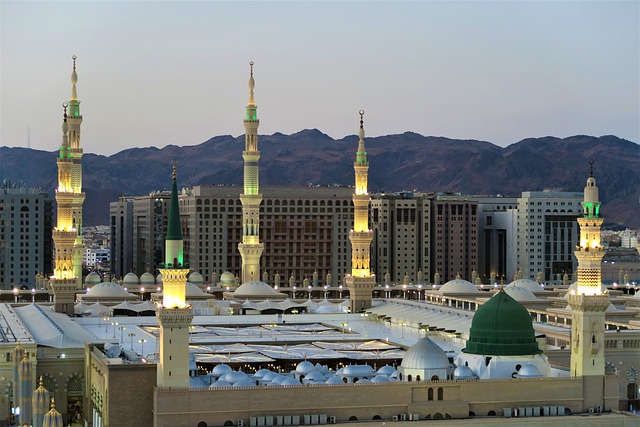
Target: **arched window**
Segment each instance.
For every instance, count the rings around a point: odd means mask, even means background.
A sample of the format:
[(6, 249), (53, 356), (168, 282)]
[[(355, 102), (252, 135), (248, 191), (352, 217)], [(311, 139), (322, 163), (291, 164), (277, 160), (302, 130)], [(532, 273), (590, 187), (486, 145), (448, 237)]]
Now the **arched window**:
[(412, 376), (410, 373), (407, 377), (407, 381), (410, 382), (412, 382)]
[(439, 388), (438, 389), (438, 400), (443, 400), (443, 388), (441, 387)]
[(433, 392), (433, 388), (429, 388), (428, 391), (428, 401), (433, 401), (433, 397), (434, 393)]
[(440, 378), (436, 375), (434, 375), (431, 377), (431, 381), (438, 381), (439, 379)]

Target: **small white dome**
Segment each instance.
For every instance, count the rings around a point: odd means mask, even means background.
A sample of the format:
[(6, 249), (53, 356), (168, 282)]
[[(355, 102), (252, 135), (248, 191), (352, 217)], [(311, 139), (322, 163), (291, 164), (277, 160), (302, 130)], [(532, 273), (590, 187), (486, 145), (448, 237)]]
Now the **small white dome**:
[(280, 297), (283, 295), (274, 289), (268, 284), (264, 282), (258, 281), (251, 281), (243, 284), (236, 289), (234, 293), (234, 298), (253, 297), (261, 297), (276, 296)]
[(110, 282), (104, 282), (93, 286), (85, 295), (88, 297), (99, 297), (103, 298), (114, 297), (121, 297), (132, 296), (133, 294), (128, 293), (123, 287), (116, 283)]
[(538, 300), (538, 298), (529, 290), (523, 287), (512, 284), (504, 288), (505, 292), (514, 299), (519, 302), (530, 301)]
[(188, 282), (192, 283), (196, 285), (203, 284), (204, 282), (203, 276), (198, 272), (192, 272), (188, 277)]
[(225, 364), (219, 364), (214, 367), (211, 373), (213, 375), (222, 376), (233, 371), (233, 369), (229, 366)]
[(468, 379), (477, 378), (477, 377), (469, 367), (465, 365), (462, 365), (455, 368), (454, 373), (454, 378), (457, 379)]
[(225, 272), (221, 274), (219, 281), (220, 285), (229, 285), (234, 286), (235, 284), (235, 277), (231, 272), (225, 271)]
[(388, 376), (394, 374), (392, 373), (396, 373), (396, 369), (392, 366), (388, 365), (386, 365), (377, 370), (377, 374), (379, 375), (383, 375)]
[(232, 385), (232, 384), (226, 381), (222, 380), (218, 380), (218, 381), (211, 384), (209, 388), (227, 387), (231, 387)]
[(199, 287), (192, 283), (188, 282), (186, 284), (186, 296), (187, 298), (192, 297), (196, 297), (205, 296), (208, 295), (199, 288)]
[(270, 371), (269, 371), (262, 376), (262, 380), (265, 381), (271, 381), (279, 375), (280, 374)]
[(288, 377), (290, 378), (287, 378), (279, 384), (283, 386), (292, 385), (299, 385), (301, 384), (300, 381), (292, 377)]
[(247, 374), (241, 371), (233, 371), (228, 373), (221, 378), (225, 380), (232, 384), (235, 384), (245, 379), (247, 379)]
[(256, 383), (248, 378), (246, 378), (244, 379), (239, 381), (235, 383), (233, 383), (233, 387), (256, 387)]
[(261, 379), (267, 374), (273, 372), (265, 368), (259, 370), (254, 374), (254, 378)]
[(123, 281), (123, 285), (125, 286), (138, 285), (139, 281), (138, 277), (135, 273), (131, 272), (125, 275)]
[(85, 281), (85, 285), (89, 287), (90, 287), (99, 283), (100, 283), (101, 279), (99, 275), (95, 272), (91, 272), (86, 276)]
[(441, 369), (446, 369), (450, 367), (450, 362), (445, 352), (436, 344), (428, 338), (423, 338), (407, 350), (400, 366), (405, 369), (416, 369), (420, 370)]
[(306, 375), (316, 370), (315, 366), (310, 362), (305, 360), (305, 361), (300, 362), (296, 367), (295, 373), (302, 375)]
[(156, 277), (156, 284), (160, 285), (163, 284), (162, 274), (160, 272)]
[(317, 371), (313, 371), (306, 375), (303, 380), (303, 383), (324, 383), (326, 379), (324, 375)]
[(373, 383), (383, 383), (390, 382), (389, 378), (387, 376), (383, 375), (378, 375), (371, 379), (372, 384)]
[(440, 287), (439, 291), (445, 293), (449, 293), (453, 294), (458, 293), (476, 293), (481, 292), (471, 282), (461, 279), (455, 279), (446, 283)]
[(545, 291), (545, 289), (539, 284), (533, 280), (529, 279), (519, 279), (510, 283), (509, 285), (505, 286), (505, 291), (512, 287), (519, 287), (524, 288), (528, 290), (533, 293)]
[(337, 376), (333, 376), (331, 377), (325, 381), (325, 384), (344, 384), (344, 381), (338, 377)]
[(524, 364), (518, 371), (517, 376), (520, 377), (540, 377), (542, 376), (539, 371), (537, 367), (531, 364)]
[(140, 277), (140, 284), (146, 286), (153, 285), (155, 284), (155, 280), (154, 276), (150, 273), (148, 272), (144, 272)]
[(372, 367), (368, 365), (348, 365), (343, 369), (342, 375), (346, 377), (355, 377), (370, 376), (374, 374), (374, 371)]

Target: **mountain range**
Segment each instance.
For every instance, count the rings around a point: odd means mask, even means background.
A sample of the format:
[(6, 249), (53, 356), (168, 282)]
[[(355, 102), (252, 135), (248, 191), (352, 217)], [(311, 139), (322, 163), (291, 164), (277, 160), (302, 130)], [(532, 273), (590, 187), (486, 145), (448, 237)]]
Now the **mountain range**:
[[(486, 141), (451, 139), (407, 133), (366, 138), (369, 163), (369, 193), (408, 190), (513, 196), (519, 196), (522, 191), (539, 191), (545, 189), (568, 191), (582, 191), (588, 176), (588, 161), (592, 158), (606, 223), (622, 224), (635, 229), (640, 228), (640, 146), (636, 143), (613, 136), (596, 137), (579, 135), (566, 138), (546, 137), (525, 139), (503, 148)], [(170, 188), (171, 161), (178, 160), (179, 182), (181, 186), (204, 185), (242, 185), (244, 136), (215, 136), (199, 145), (133, 148), (108, 156), (86, 153), (83, 157), (83, 186), (87, 196), (84, 206), (84, 225), (109, 224), (109, 203), (124, 195), (144, 195), (152, 191)], [(336, 140), (316, 129), (309, 129), (291, 135), (277, 134), (259, 136), (261, 186), (353, 185), (353, 163), (358, 142), (355, 135)], [(56, 151), (51, 152), (22, 148), (0, 147), (0, 178), (53, 192), (57, 178)]]

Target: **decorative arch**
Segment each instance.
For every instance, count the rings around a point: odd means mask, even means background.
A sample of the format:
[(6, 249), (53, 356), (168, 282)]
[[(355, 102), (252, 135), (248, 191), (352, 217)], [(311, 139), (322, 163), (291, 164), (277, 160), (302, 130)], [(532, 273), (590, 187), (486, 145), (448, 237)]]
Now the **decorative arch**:
[(49, 374), (44, 374), (43, 376), (42, 374), (43, 383), (43, 387), (48, 391), (53, 394), (57, 393), (59, 388), (58, 384), (58, 380), (53, 375)]

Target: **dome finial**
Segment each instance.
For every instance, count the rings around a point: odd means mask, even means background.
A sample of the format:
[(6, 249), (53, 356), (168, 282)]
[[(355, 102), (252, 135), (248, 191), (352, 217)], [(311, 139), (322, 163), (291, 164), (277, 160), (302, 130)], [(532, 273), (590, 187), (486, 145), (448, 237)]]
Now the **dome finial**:
[(249, 87), (250, 92), (249, 97), (249, 105), (255, 105), (254, 95), (255, 81), (253, 75), (253, 68), (254, 62), (250, 60), (249, 66), (250, 64), (250, 76), (248, 85)]
[(172, 178), (174, 181), (177, 177), (177, 166), (178, 162), (177, 161), (173, 161), (171, 162), (172, 166)]
[(77, 56), (73, 54), (72, 58), (73, 62), (73, 68), (72, 72), (71, 77), (72, 88), (71, 101), (76, 101), (78, 100), (77, 93), (76, 84), (77, 86), (78, 77), (76, 71), (76, 62)]
[(360, 118), (360, 128), (363, 128), (363, 122), (364, 110), (360, 110), (359, 112)]
[(253, 77), (253, 68), (254, 62), (252, 61), (251, 60), (249, 64), (250, 66), (250, 76)]
[(63, 102), (62, 107), (63, 105), (64, 112), (63, 119), (64, 117), (64, 122), (68, 121), (67, 120), (67, 110), (68, 104), (67, 102)]
[(73, 64), (73, 69), (75, 72), (76, 68), (76, 62), (77, 56), (75, 55), (72, 56)]
[(593, 167), (594, 161), (592, 158), (590, 161), (589, 159), (590, 171), (590, 177), (593, 177)]

